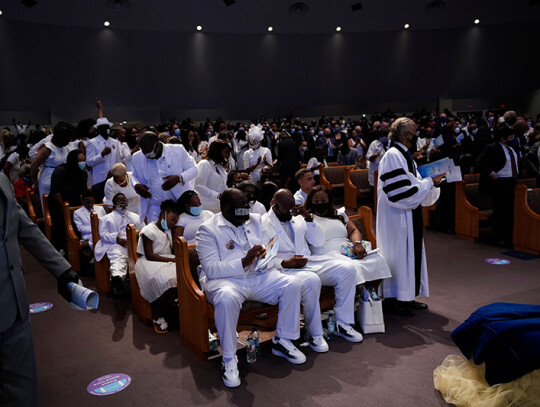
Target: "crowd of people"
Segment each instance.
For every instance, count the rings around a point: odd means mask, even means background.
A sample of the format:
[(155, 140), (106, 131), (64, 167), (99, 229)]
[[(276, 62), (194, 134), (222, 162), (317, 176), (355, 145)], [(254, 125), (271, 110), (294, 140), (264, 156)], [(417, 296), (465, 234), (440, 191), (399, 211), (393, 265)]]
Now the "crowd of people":
[[(271, 352), (299, 365), (307, 358), (292, 342), (300, 336), (300, 306), (305, 320), (307, 342), (312, 350), (325, 353), (329, 348), (323, 334), (319, 297), (321, 286), (333, 286), (337, 303), (334, 308), (338, 335), (352, 342), (362, 342), (362, 334), (355, 329), (354, 308), (358, 288), (363, 285), (375, 301), (384, 296), (385, 310), (407, 317), (428, 307), (414, 298), (429, 295), (424, 247), (421, 206), (428, 206), (440, 199), (448, 204), (453, 199), (452, 185), (444, 183), (444, 174), (422, 180), (416, 166), (448, 157), (465, 173), (480, 172), (480, 186), (494, 197), (494, 225), (498, 243), (506, 244), (511, 236), (512, 200), (509, 192), (524, 169), (540, 183), (540, 124), (513, 111), (453, 114), (447, 111), (437, 115), (426, 108), (402, 118), (390, 111), (356, 119), (322, 117), (308, 122), (294, 116), (281, 120), (256, 119), (246, 123), (207, 120), (202, 123), (174, 120), (155, 126), (116, 126), (104, 117), (101, 101), (97, 100), (98, 120), (84, 119), (76, 126), (60, 121), (51, 129), (14, 122), (15, 131), (4, 127), (0, 139), (0, 168), (13, 185), (16, 199), (24, 206), (26, 190), (46, 197), (53, 224), (52, 243), (61, 254), (66, 252), (63, 205), (81, 206), (72, 216), (80, 238), (98, 262), (106, 254), (110, 261), (111, 295), (123, 296), (127, 271), (126, 225), (133, 223), (140, 232), (137, 250), (140, 256), (135, 268), (142, 295), (151, 304), (155, 331), (167, 333), (166, 305), (175, 299), (176, 277), (172, 246), (175, 237), (184, 236), (189, 243), (195, 243), (201, 263), (198, 280), (215, 310), (215, 318), (223, 355), (223, 382), (233, 388), (240, 384), (236, 354), (236, 326), (242, 302), (249, 299), (279, 305), (279, 317)], [(368, 255), (361, 234), (342, 208), (337, 208), (331, 191), (319, 185), (319, 166), (333, 163), (369, 169), (369, 185), (375, 186), (375, 170), (378, 174), (377, 239), (381, 252)], [(268, 242), (277, 235), (281, 239), (276, 258), (260, 266)], [(100, 219), (100, 241), (93, 246), (90, 230), (90, 213), (96, 211)]]

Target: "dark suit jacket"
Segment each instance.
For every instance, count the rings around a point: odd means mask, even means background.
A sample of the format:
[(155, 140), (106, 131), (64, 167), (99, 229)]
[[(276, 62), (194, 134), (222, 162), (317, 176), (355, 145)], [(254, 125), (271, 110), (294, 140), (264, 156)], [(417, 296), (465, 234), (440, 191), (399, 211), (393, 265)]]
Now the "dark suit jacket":
[(480, 170), (479, 191), (483, 193), (491, 193), (494, 187), (493, 182), (490, 176), (491, 173), (500, 171), (506, 165), (506, 157), (503, 148), (499, 142), (488, 144), (477, 160), (477, 166)]
[(26, 294), (22, 263), (19, 244), (23, 245), (32, 255), (56, 277), (70, 269), (70, 265), (54, 248), (39, 229), (27, 216), (22, 208), (17, 204), (12, 186), (5, 174), (0, 174), (0, 213), (2, 217), (0, 223), (0, 332), (4, 332), (14, 323), (18, 313), (23, 321), (28, 317), (29, 307)]

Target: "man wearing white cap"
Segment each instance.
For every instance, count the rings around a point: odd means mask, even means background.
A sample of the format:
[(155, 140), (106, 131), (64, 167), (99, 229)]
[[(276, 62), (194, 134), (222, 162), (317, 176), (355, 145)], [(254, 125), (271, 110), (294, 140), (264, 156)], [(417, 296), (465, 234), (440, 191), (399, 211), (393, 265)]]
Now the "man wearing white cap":
[(106, 117), (100, 117), (94, 126), (97, 130), (98, 135), (89, 141), (86, 150), (87, 165), (93, 168), (93, 183), (92, 188), (96, 203), (100, 203), (103, 201), (105, 184), (107, 175), (114, 164), (121, 162), (121, 146), (119, 141), (110, 137), (112, 123), (108, 121)]
[(257, 183), (260, 179), (260, 175), (262, 168), (266, 165), (272, 166), (272, 156), (269, 149), (260, 145), (264, 137), (263, 133), (260, 127), (256, 126), (252, 126), (249, 131), (248, 136), (249, 149), (244, 153), (243, 158), (245, 171), (251, 175), (251, 180)]

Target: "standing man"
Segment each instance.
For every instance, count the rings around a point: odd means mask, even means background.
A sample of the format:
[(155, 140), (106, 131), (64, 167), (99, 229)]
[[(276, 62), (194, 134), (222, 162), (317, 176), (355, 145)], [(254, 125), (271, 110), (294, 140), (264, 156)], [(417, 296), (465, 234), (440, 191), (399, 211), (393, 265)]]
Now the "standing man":
[(263, 229), (260, 215), (254, 214), (250, 215), (246, 196), (239, 189), (227, 189), (222, 194), (220, 200), (221, 212), (200, 226), (196, 235), (196, 246), (200, 261), (199, 281), (209, 301), (215, 308), (215, 320), (221, 344), (223, 357), (222, 366), (222, 380), (227, 387), (238, 387), (241, 382), (237, 366), (236, 347), (237, 338), (236, 329), (242, 304), (245, 300), (253, 300), (271, 304), (279, 304), (278, 322), (276, 328), (276, 335), (272, 340), (272, 354), (283, 357), (293, 364), (303, 364), (306, 360), (305, 355), (297, 349), (291, 341), (300, 337), (299, 319), (300, 315), (300, 280), (283, 274), (269, 264), (261, 269), (257, 269), (257, 260), (264, 257), (266, 253)]
[(295, 204), (299, 205), (303, 205), (305, 202), (307, 197), (315, 185), (315, 181), (312, 172), (306, 169), (301, 169), (296, 172), (295, 177), (300, 187), (300, 189), (294, 194), (294, 198)]
[(94, 126), (97, 130), (98, 136), (89, 140), (86, 149), (86, 153), (87, 165), (92, 168), (92, 189), (94, 193), (95, 203), (102, 203), (104, 196), (104, 190), (108, 172), (112, 169), (113, 165), (122, 161), (121, 145), (119, 141), (110, 137), (112, 123), (107, 120), (108, 119), (100, 116)]
[(386, 260), (392, 274), (391, 278), (383, 280), (381, 285), (386, 310), (402, 316), (413, 316), (415, 310), (427, 309), (427, 304), (415, 301), (415, 296), (429, 296), (427, 268), (423, 238), (422, 206), (429, 206), (436, 202), (440, 194), (438, 187), (444, 174), (431, 178), (420, 178), (409, 150), (415, 143), (417, 127), (413, 120), (403, 117), (396, 120), (391, 127), (391, 137), (394, 145), (384, 154), (379, 166), (377, 228), (377, 239), (382, 255)]
[(0, 174), (0, 406), (32, 407), (39, 405), (38, 382), (31, 325), (29, 319), (29, 306), (26, 294), (21, 255), (19, 248), (19, 242), (44, 266), (57, 278), (58, 291), (66, 300), (71, 301), (71, 295), (67, 286), (68, 282), (78, 282), (78, 275), (70, 270), (70, 265), (54, 248), (39, 229), (26, 215), (15, 199), (12, 186), (4, 174)]
[(193, 189), (192, 181), (198, 174), (196, 163), (181, 144), (164, 144), (160, 142), (156, 133), (147, 130), (141, 137), (139, 142), (140, 150), (133, 155), (133, 173), (135, 190), (141, 197), (139, 204), (139, 214), (142, 222), (146, 217), (148, 223), (158, 220), (160, 212), (160, 204), (167, 199), (177, 201), (183, 192)]

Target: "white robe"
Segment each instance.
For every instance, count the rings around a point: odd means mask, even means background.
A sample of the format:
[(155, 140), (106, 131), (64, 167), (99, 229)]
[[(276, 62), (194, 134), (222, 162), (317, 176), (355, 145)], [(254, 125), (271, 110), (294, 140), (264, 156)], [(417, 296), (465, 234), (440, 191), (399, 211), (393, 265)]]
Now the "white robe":
[[(415, 264), (412, 210), (419, 206), (430, 206), (436, 202), (440, 194), (439, 188), (435, 188), (431, 178), (422, 179), (415, 168), (416, 175), (409, 172), (406, 158), (396, 147), (392, 147), (385, 154), (379, 165), (377, 216), (376, 234), (378, 246), (390, 269), (393, 277), (382, 281), (382, 296), (389, 298), (396, 298), (401, 301), (410, 301), (415, 299)], [(424, 245), (422, 241), (422, 251), (420, 296), (429, 296), (427, 268)], [(403, 145), (398, 143), (402, 149), (407, 150)]]

